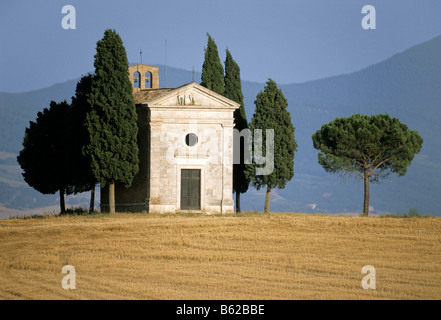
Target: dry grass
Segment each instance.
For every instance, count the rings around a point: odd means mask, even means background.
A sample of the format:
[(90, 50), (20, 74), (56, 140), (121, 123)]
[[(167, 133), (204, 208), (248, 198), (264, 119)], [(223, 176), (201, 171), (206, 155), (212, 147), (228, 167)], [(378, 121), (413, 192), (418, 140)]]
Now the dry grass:
[[(344, 217), (294, 214), (235, 216), (196, 216), (129, 214), (118, 214), (105, 216), (48, 217), (40, 219), (16, 219), (0, 221), (0, 299), (252, 299), (441, 299), (441, 218), (413, 219)], [(65, 290), (61, 288), (62, 267), (69, 264), (76, 268), (76, 290)], [(361, 270), (364, 265), (373, 265), (376, 269), (376, 290), (364, 290), (361, 286), (362, 275)]]

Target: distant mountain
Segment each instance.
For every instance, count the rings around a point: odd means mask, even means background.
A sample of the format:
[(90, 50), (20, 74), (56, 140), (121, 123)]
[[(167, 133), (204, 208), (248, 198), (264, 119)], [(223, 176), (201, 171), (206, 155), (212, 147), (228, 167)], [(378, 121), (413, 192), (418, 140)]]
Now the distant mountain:
[[(273, 205), (273, 210), (291, 208), (296, 211), (343, 212), (360, 212), (362, 201), (362, 185), (349, 178), (343, 179), (326, 173), (317, 163), (317, 152), (312, 146), (311, 135), (325, 123), (339, 116), (348, 116), (355, 113), (373, 114), (380, 113), (387, 113), (398, 118), (413, 130), (417, 130), (424, 139), (422, 151), (416, 156), (405, 177), (396, 178), (392, 176), (378, 185), (373, 185), (371, 189), (371, 204), (376, 212), (405, 213), (409, 207), (414, 207), (421, 213), (441, 214), (438, 203), (441, 196), (441, 114), (441, 36), (432, 40), (413, 47), (382, 62), (353, 73), (300, 84), (282, 85), (280, 86), (289, 102), (289, 108), (296, 131), (296, 139), (299, 145), (295, 161), (295, 177), (286, 189), (278, 192), (280, 197)], [(262, 210), (263, 200), (257, 205), (254, 197), (248, 201), (254, 208)], [(252, 114), (252, 102), (247, 100), (247, 112), (249, 119)]]
[[(317, 163), (317, 152), (312, 146), (311, 135), (325, 123), (339, 116), (346, 116), (356, 113), (374, 114), (387, 113), (398, 118), (413, 130), (417, 130), (424, 139), (423, 150), (415, 158), (405, 177), (391, 177), (371, 187), (371, 204), (374, 212), (406, 213), (409, 207), (414, 207), (421, 213), (441, 214), (438, 204), (441, 194), (441, 131), (439, 125), (441, 121), (441, 36), (393, 56), (382, 62), (354, 73), (298, 84), (280, 85), (287, 99), (299, 147), (295, 157), (294, 177), (284, 190), (275, 190), (272, 194), (271, 211), (348, 213), (360, 212), (362, 208), (362, 183), (350, 177), (343, 178), (326, 173)], [(71, 100), (78, 78), (43, 89), (22, 93), (0, 93), (0, 206), (15, 209), (35, 208), (57, 204), (57, 196), (44, 196), (28, 187), (22, 179), (15, 155), (20, 151), (25, 128), (50, 101)], [(164, 87), (167, 78), (167, 87), (176, 87), (194, 80), (200, 82), (200, 74), (171, 67), (166, 68), (160, 65), (160, 86)], [(242, 81), (248, 120), (250, 121), (254, 111), (254, 100), (258, 92), (264, 88), (265, 84)], [(251, 189), (242, 198), (243, 210), (263, 210), (264, 196), (262, 191)], [(84, 197), (74, 198), (87, 204)]]

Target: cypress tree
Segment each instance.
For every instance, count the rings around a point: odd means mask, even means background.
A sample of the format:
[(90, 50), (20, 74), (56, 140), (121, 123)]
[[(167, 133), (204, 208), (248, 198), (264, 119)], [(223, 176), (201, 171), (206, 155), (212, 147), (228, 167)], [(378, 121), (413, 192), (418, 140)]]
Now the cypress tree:
[(91, 158), (84, 150), (89, 143), (89, 134), (87, 130), (86, 123), (87, 115), (91, 108), (88, 98), (90, 94), (91, 90), (93, 75), (88, 74), (80, 79), (76, 86), (75, 96), (72, 97), (72, 103), (69, 127), (69, 131), (72, 132), (69, 151), (70, 151), (70, 155), (68, 158), (71, 176), (76, 192), (83, 192), (91, 189), (91, 195), (89, 213), (94, 212), (95, 192), (95, 186), (96, 182), (91, 167)]
[[(294, 156), (297, 149), (297, 144), (295, 140), (294, 133), (295, 129), (292, 123), (290, 114), (287, 109), (288, 103), (282, 92), (273, 80), (269, 78), (263, 91), (259, 92), (255, 101), (256, 108), (250, 126), (251, 132), (261, 128), (263, 131), (262, 157), (266, 157), (266, 129), (274, 129), (274, 139), (273, 143), (274, 151), (274, 166), (271, 174), (256, 174), (257, 164), (249, 165), (246, 171), (250, 179), (253, 186), (259, 190), (262, 186), (267, 186), (264, 211), (268, 214), (269, 208), (271, 190), (275, 188), (283, 189), (287, 182), (291, 180), (294, 174)], [(254, 162), (256, 162), (256, 141), (254, 141)]]
[[(243, 100), (244, 100), (241, 86), (240, 69), (238, 65), (234, 60), (229, 50), (226, 48), (225, 73), (225, 91), (224, 96), (240, 104), (239, 108), (235, 110), (234, 114), (235, 128), (240, 132), (244, 129), (248, 129), (248, 123)], [(235, 143), (239, 143), (239, 145), (233, 145), (233, 152), (237, 152), (241, 153), (240, 159), (240, 163), (233, 165), (233, 190), (236, 194), (236, 212), (240, 212), (240, 194), (244, 193), (248, 190), (249, 180), (245, 173), (245, 164), (241, 150), (244, 150), (243, 145), (240, 141), (235, 140)]]
[(23, 148), (18, 155), (17, 160), (23, 170), (22, 175), (29, 186), (44, 194), (54, 194), (59, 191), (60, 201), (60, 213), (65, 212), (65, 194), (73, 193), (72, 183), (70, 180), (70, 170), (67, 164), (69, 134), (67, 127), (70, 105), (65, 101), (58, 103), (52, 100), (49, 108), (44, 108), (43, 112), (38, 112), (36, 122), (31, 121), (30, 126), (26, 129), (23, 144)]
[(127, 187), (131, 185), (133, 179), (139, 169), (137, 137), (138, 130), (136, 108), (132, 93), (133, 89), (129, 80), (127, 55), (122, 40), (115, 30), (106, 29), (104, 33), (104, 37), (97, 42), (95, 59), (94, 63), (95, 69), (95, 74), (93, 78), (89, 100), (91, 109), (87, 116), (87, 126), (89, 134), (89, 145), (84, 149), (91, 159), (92, 171), (96, 179), (102, 186), (109, 185), (109, 209), (111, 213), (115, 212), (115, 182), (120, 182)]
[(203, 66), (202, 65), (201, 85), (219, 94), (223, 95), (225, 91), (224, 80), (224, 70), (218, 54), (217, 46), (215, 42), (207, 32), (208, 39), (207, 46), (205, 49), (205, 54)]

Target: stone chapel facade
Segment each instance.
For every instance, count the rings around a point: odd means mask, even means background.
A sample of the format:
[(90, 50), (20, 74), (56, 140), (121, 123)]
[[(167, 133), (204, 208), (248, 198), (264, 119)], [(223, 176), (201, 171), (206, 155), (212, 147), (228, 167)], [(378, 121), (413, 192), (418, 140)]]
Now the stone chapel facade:
[[(158, 213), (188, 211), (197, 211), (209, 213), (234, 213), (234, 204), (232, 196), (233, 143), (234, 111), (240, 105), (194, 82), (175, 88), (159, 88), (159, 75), (157, 67), (142, 64), (129, 66), (130, 79), (134, 87), (134, 94), (138, 117), (139, 171), (128, 189), (116, 182), (115, 191), (115, 199), (116, 211), (125, 212), (143, 212)], [(107, 188), (101, 188), (101, 210), (108, 211), (108, 195)]]

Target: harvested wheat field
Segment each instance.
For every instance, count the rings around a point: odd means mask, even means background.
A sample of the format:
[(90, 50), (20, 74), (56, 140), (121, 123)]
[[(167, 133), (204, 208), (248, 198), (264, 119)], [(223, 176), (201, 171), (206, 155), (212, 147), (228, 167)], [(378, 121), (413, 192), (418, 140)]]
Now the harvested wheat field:
[[(355, 217), (297, 214), (275, 214), (267, 215), (250, 213), (237, 216), (118, 214), (110, 215), (70, 216), (4, 220), (0, 222), (0, 299), (230, 299), (234, 300), (253, 299), (441, 299), (441, 218), (403, 218)], [(76, 272), (76, 290), (63, 290), (61, 283), (64, 276), (61, 272), (64, 265), (72, 265)], [(373, 265), (376, 275), (376, 289), (362, 289), (362, 268), (366, 265)]]

